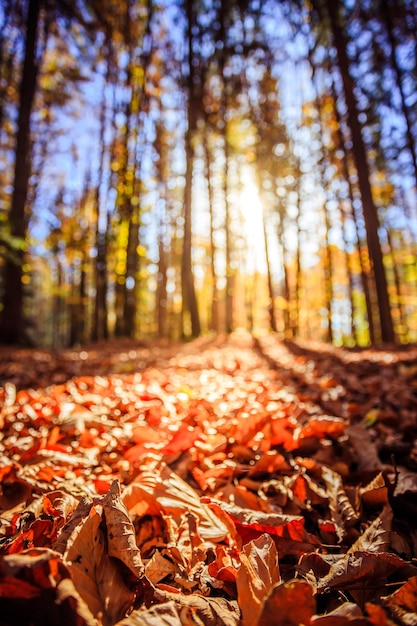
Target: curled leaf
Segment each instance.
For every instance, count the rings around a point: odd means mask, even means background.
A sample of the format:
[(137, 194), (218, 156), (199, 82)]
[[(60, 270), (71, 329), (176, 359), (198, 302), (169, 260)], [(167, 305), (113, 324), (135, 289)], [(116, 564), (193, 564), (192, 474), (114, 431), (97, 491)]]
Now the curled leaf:
[(238, 599), (242, 612), (242, 626), (251, 626), (257, 623), (263, 601), (270, 591), (272, 587), (280, 582), (280, 577), (277, 551), (274, 543), (270, 535), (264, 534), (256, 540), (252, 541), (244, 546), (240, 556), (241, 562), (236, 581), (238, 593)]

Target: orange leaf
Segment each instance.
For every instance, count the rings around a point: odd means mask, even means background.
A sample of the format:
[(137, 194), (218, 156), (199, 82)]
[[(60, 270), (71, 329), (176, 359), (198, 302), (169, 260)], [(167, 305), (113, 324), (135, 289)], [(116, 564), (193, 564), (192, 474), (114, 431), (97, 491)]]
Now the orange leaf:
[(267, 534), (263, 534), (256, 540), (250, 542), (244, 546), (241, 555), (241, 565), (238, 571), (236, 582), (238, 594), (238, 602), (242, 612), (242, 626), (252, 626), (257, 623), (259, 615), (261, 611), (261, 606), (264, 599), (274, 585), (280, 583), (280, 577), (277, 551), (274, 543), (271, 537)]
[(176, 432), (172, 438), (164, 447), (161, 452), (165, 455), (175, 454), (182, 451), (187, 450), (194, 445), (195, 441), (197, 440), (201, 433), (200, 428), (193, 428), (187, 424), (183, 424)]
[(398, 618), (401, 623), (408, 624), (416, 623), (417, 609), (417, 576), (413, 576), (395, 592), (386, 598), (384, 598), (384, 604), (389, 607), (394, 616)]
[(313, 590), (309, 584), (300, 580), (293, 580), (282, 584), (274, 586), (264, 600), (259, 616), (258, 621), (253, 623), (257, 626), (270, 626), (273, 624), (289, 626), (307, 626), (311, 624), (311, 619), (315, 611), (315, 602), (313, 596)]

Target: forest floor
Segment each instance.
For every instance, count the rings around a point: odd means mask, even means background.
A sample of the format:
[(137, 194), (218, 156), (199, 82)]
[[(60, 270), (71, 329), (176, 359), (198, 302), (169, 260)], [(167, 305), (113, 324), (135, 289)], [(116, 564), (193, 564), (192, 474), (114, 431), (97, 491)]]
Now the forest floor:
[(228, 337), (206, 337), (186, 344), (144, 343), (123, 340), (58, 351), (0, 347), (0, 625), (195, 626), (417, 626), (417, 347), (353, 350), (330, 347), (320, 343), (281, 342), (271, 334), (256, 338), (239, 331)]

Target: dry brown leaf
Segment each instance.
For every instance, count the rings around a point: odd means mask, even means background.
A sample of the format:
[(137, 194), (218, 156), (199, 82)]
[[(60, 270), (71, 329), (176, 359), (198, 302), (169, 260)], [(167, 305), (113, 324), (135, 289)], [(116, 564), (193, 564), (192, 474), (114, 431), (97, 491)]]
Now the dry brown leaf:
[(318, 591), (324, 591), (329, 588), (348, 589), (357, 587), (364, 588), (372, 583), (374, 590), (379, 586), (385, 588), (388, 576), (395, 572), (401, 572), (405, 575), (412, 575), (417, 572), (417, 568), (407, 563), (393, 553), (383, 552), (357, 551), (341, 556), (339, 560), (332, 564), (327, 575), (317, 581)]
[(116, 624), (115, 626), (183, 626), (183, 622), (181, 620), (174, 602), (170, 601), (155, 606), (148, 609), (142, 609), (134, 611), (127, 617)]
[[(97, 626), (97, 621), (94, 617), (86, 604), (77, 590), (72, 580), (68, 578), (61, 580), (57, 587), (57, 597), (55, 603), (59, 606), (64, 606), (69, 605), (75, 612), (77, 616), (76, 621), (72, 622), (74, 626), (78, 623), (87, 626)], [(68, 609), (64, 609), (64, 619), (63, 624), (69, 621), (70, 612)]]
[(379, 471), (382, 469), (382, 465), (378, 455), (377, 447), (372, 440), (368, 431), (362, 424), (355, 424), (347, 427), (346, 432), (349, 438), (349, 442), (353, 449), (353, 451), (359, 472), (374, 471)]
[(417, 623), (417, 576), (413, 576), (403, 585), (399, 589), (389, 596), (383, 599), (384, 605), (388, 607), (394, 619), (405, 626), (415, 626)]
[(316, 607), (312, 588), (307, 582), (298, 580), (292, 580), (282, 584), (278, 584), (274, 586), (264, 600), (258, 619), (250, 625), (252, 626), (309, 626)]
[(170, 560), (162, 555), (160, 551), (157, 550), (153, 555), (147, 562), (145, 566), (145, 573), (147, 578), (154, 584), (158, 583), (168, 576), (173, 576), (178, 569), (174, 563)]
[(350, 602), (345, 602), (332, 611), (323, 616), (314, 616), (311, 622), (311, 626), (368, 626), (368, 622), (357, 604)]
[(48, 515), (52, 515), (63, 518), (65, 520), (72, 516), (78, 505), (79, 500), (66, 492), (57, 490), (56, 491), (49, 492), (43, 496), (43, 508)]
[(347, 553), (350, 553), (359, 551), (380, 552), (387, 552), (390, 541), (391, 526), (393, 515), (391, 507), (387, 505), (380, 514), (350, 548)]
[(393, 622), (388, 616), (386, 612), (382, 606), (377, 605), (370, 603), (365, 604), (366, 611), (369, 617), (368, 619), (369, 623), (373, 626), (398, 626), (398, 624)]
[(371, 482), (359, 490), (359, 494), (364, 504), (370, 506), (382, 506), (388, 504), (388, 487), (383, 473), (379, 473)]
[(182, 624), (189, 626), (228, 626), (241, 626), (241, 613), (237, 602), (222, 598), (210, 597), (206, 597), (196, 594), (185, 595), (181, 593), (175, 593), (157, 588), (155, 594), (155, 599), (164, 602), (172, 601), (175, 605), (180, 616)]
[(165, 514), (172, 516), (179, 526), (183, 514), (188, 511), (192, 512), (198, 520), (198, 531), (203, 539), (217, 542), (225, 539), (228, 534), (228, 529), (206, 504), (201, 501), (197, 493), (184, 481), (180, 478), (164, 463), (160, 463), (152, 470), (145, 468), (133, 481), (154, 497)]
[(242, 613), (242, 626), (252, 626), (257, 623), (263, 601), (270, 591), (272, 587), (280, 582), (280, 577), (277, 551), (274, 543), (269, 535), (265, 534), (245, 545), (240, 556), (241, 562), (236, 581), (238, 594), (238, 600)]
[(316, 417), (311, 417), (305, 425), (295, 431), (295, 438), (301, 442), (304, 439), (311, 437), (315, 437), (321, 439), (327, 436), (331, 436), (336, 437), (345, 431), (347, 424), (346, 420), (337, 417), (326, 415)]
[(225, 511), (226, 511), (235, 522), (243, 527), (248, 527), (261, 533), (266, 532), (300, 542), (307, 541), (307, 534), (304, 528), (304, 519), (302, 516), (278, 514), (279, 513), (264, 513), (261, 511), (255, 511), (224, 502), (218, 501), (217, 504)]
[(68, 542), (73, 535), (82, 524), (87, 519), (93, 505), (93, 501), (89, 498), (85, 497), (80, 500), (73, 514), (68, 521), (63, 527), (52, 548), (63, 555), (67, 549)]
[(329, 507), (332, 514), (332, 518), (340, 532), (339, 535), (339, 540), (342, 540), (345, 527), (355, 524), (359, 520), (359, 515), (354, 509), (345, 491), (342, 478), (338, 473), (323, 465), (322, 470), (322, 477), (326, 485), (326, 489), (329, 497)]
[(116, 622), (123, 618), (126, 612), (133, 604), (135, 597), (134, 591), (126, 586), (122, 571), (117, 560), (111, 559), (107, 550), (106, 537), (101, 527), (102, 523), (101, 507), (94, 506), (91, 510), (89, 516), (77, 530), (68, 542), (68, 546), (64, 556), (64, 560), (70, 570), (76, 588), (94, 616), (102, 619), (104, 626), (111, 626)]
[(96, 621), (86, 605), (80, 596), (71, 579), (69, 570), (62, 561), (59, 553), (46, 548), (37, 548), (14, 555), (3, 556), (0, 560), (0, 622), (9, 626), (16, 625), (32, 624), (36, 626), (47, 624), (65, 624), (70, 623), (76, 626), (98, 626)]
[(138, 548), (135, 539), (135, 531), (127, 509), (121, 499), (120, 482), (114, 481), (106, 495), (102, 497), (103, 514), (105, 519), (107, 530), (108, 552), (109, 556), (120, 559), (132, 572), (139, 579), (143, 577), (145, 568)]

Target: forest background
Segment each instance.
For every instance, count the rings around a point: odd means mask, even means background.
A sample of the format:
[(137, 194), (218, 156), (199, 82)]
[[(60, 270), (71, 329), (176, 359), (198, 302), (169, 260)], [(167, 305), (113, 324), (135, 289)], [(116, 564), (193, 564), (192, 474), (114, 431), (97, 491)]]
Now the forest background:
[(417, 341), (417, 155), (417, 7), (414, 0), (265, 0), (76, 0), (0, 0), (0, 235), (1, 299), (0, 341), (58, 348), (115, 337), (181, 339), (243, 327), (255, 333), (271, 329), (284, 338), (318, 339), (348, 346), (382, 343), (408, 343)]

